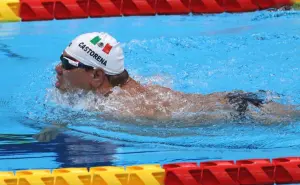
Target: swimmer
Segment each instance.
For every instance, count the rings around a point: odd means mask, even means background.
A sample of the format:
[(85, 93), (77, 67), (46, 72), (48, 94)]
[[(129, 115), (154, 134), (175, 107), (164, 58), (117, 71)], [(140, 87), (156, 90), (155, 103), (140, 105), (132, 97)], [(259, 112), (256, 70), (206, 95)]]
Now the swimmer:
[[(100, 115), (102, 118), (124, 122), (143, 124), (155, 123), (156, 125), (166, 123), (178, 123), (175, 127), (185, 127), (200, 124), (223, 122), (227, 120), (232, 121), (244, 121), (246, 119), (252, 119), (256, 122), (260, 122), (268, 124), (294, 120), (300, 118), (300, 112), (297, 106), (280, 104), (268, 99), (268, 91), (248, 92), (239, 91), (229, 92), (218, 92), (205, 95), (199, 94), (191, 94), (175, 91), (169, 88), (157, 85), (143, 85), (132, 78), (124, 67), (124, 54), (119, 42), (110, 35), (106, 33), (93, 32), (80, 35), (73, 40), (65, 49), (60, 56), (60, 63), (55, 67), (57, 80), (55, 86), (61, 93), (82, 91), (95, 94), (97, 98), (106, 101)], [(41, 142), (47, 142), (55, 139), (58, 133), (68, 128), (66, 123), (54, 123), (49, 127), (45, 128), (41, 132), (34, 135), (35, 139)]]
[(155, 121), (167, 121), (171, 120), (187, 123), (204, 123), (212, 121), (221, 121), (226, 119), (235, 120), (248, 118), (260, 121), (267, 122), (287, 120), (300, 117), (300, 112), (296, 106), (291, 106), (282, 105), (266, 98), (267, 91), (261, 91), (254, 93), (240, 91), (228, 92), (218, 92), (206, 95), (198, 94), (189, 94), (173, 90), (169, 88), (157, 85), (144, 85), (133, 79), (124, 67), (124, 55), (120, 44), (117, 40), (107, 33), (101, 32), (84, 33), (78, 36), (65, 48), (60, 57), (60, 62), (55, 68), (57, 75), (57, 81), (55, 85), (62, 93), (80, 90), (88, 92), (92, 92), (104, 100), (110, 101), (110, 111), (104, 110), (105, 114), (102, 114), (103, 118), (134, 121), (138, 119), (143, 119)]

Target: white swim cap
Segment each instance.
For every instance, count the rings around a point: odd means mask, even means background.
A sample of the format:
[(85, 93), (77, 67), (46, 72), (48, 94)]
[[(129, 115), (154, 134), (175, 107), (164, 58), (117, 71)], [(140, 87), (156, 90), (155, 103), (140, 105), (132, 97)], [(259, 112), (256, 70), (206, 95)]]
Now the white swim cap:
[(123, 51), (121, 47), (119, 42), (115, 41), (117, 40), (107, 33), (101, 32), (95, 32), (91, 33), (87, 33), (77, 36), (70, 44), (65, 50), (65, 52), (80, 62), (84, 64), (95, 68), (99, 68), (103, 69), (106, 74), (110, 75), (114, 75), (119, 74), (124, 71), (124, 58)]

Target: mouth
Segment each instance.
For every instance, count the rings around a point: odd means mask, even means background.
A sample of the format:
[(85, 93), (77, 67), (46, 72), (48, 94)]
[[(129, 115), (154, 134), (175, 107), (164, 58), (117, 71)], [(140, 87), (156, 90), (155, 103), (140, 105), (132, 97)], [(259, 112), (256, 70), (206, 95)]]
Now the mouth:
[(55, 86), (56, 88), (60, 88), (61, 85), (59, 81), (56, 81)]
[(63, 93), (66, 92), (67, 89), (66, 89), (62, 83), (63, 82), (57, 81), (55, 83), (55, 87), (61, 92)]
[(56, 75), (57, 82), (56, 80), (55, 86), (56, 88), (60, 88), (61, 84), (61, 76), (60, 75)]

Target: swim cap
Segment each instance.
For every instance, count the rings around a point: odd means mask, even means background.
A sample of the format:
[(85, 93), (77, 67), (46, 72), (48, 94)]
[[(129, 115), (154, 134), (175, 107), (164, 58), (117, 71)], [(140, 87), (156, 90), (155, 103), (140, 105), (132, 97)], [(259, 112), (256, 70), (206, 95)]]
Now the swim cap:
[(119, 74), (124, 71), (124, 58), (123, 51), (121, 47), (119, 42), (115, 41), (117, 40), (107, 33), (101, 32), (93, 32), (91, 33), (87, 33), (77, 36), (70, 44), (65, 50), (65, 52), (77, 60), (84, 64), (95, 68), (99, 68), (103, 69), (106, 74), (110, 75), (114, 75)]

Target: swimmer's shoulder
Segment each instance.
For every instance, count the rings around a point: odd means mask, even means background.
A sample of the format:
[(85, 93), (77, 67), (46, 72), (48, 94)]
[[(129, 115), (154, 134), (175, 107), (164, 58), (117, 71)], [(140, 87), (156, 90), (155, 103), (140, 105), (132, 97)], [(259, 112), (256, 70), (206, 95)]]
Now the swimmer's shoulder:
[(177, 91), (165, 86), (154, 84), (150, 84), (152, 85), (146, 85), (146, 88), (151, 91), (154, 91), (160, 93), (168, 93), (179, 94), (177, 95), (181, 94), (181, 95), (183, 94), (185, 94), (179, 91)]

